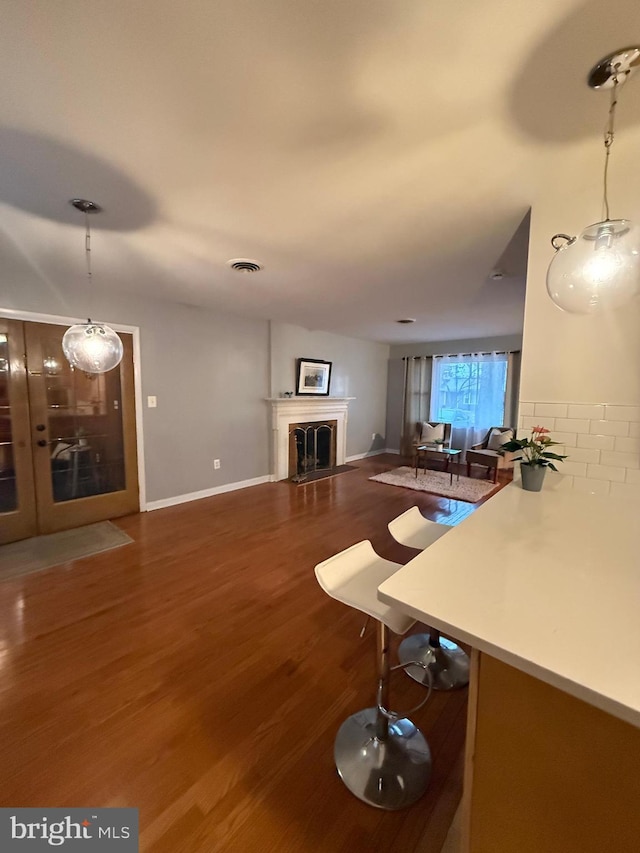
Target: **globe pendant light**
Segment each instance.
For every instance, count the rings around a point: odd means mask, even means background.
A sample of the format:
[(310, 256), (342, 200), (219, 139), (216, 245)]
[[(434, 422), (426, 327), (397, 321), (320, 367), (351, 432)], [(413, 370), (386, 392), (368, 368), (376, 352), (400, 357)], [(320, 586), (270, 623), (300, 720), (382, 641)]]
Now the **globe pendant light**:
[(614, 126), (618, 92), (621, 86), (640, 63), (640, 47), (629, 47), (617, 51), (602, 59), (590, 72), (588, 83), (591, 88), (611, 88), (611, 98), (608, 120), (604, 135), (605, 158), (604, 173), (604, 220), (588, 226), (576, 237), (563, 234), (556, 234), (551, 241), (556, 253), (547, 271), (547, 288), (550, 298), (562, 309), (571, 313), (586, 314), (620, 307), (640, 292), (640, 228), (627, 219), (611, 219), (609, 215), (608, 184), (608, 169), (610, 152), (614, 139)]
[[(123, 356), (123, 346), (121, 340), (115, 331), (105, 324), (92, 322), (89, 318), (86, 323), (72, 325), (64, 334), (62, 344), (64, 354), (71, 366), (91, 374), (105, 373), (116, 367), (121, 361)], [(87, 266), (87, 276), (90, 286), (92, 281), (91, 262), (91, 239), (89, 221), (89, 215), (101, 212), (99, 205), (84, 199), (73, 199), (69, 202), (77, 209), (85, 214), (86, 235), (85, 240), (85, 250)]]

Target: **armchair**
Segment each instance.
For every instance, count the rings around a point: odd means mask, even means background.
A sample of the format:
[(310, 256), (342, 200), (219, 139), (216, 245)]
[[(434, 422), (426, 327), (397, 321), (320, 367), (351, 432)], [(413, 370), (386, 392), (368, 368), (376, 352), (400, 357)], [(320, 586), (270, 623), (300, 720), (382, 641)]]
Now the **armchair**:
[(507, 452), (501, 454), (499, 450), (500, 446), (515, 437), (515, 430), (506, 426), (491, 427), (481, 442), (473, 445), (466, 453), (467, 477), (471, 472), (471, 464), (477, 464), (487, 467), (487, 476), (493, 470), (493, 482), (496, 483), (498, 469), (508, 469), (514, 467), (514, 454)]
[(413, 444), (414, 451), (418, 446), (426, 444), (434, 444), (438, 439), (438, 443), (442, 443), (444, 447), (450, 448), (452, 424), (448, 423), (422, 421), (416, 423)]

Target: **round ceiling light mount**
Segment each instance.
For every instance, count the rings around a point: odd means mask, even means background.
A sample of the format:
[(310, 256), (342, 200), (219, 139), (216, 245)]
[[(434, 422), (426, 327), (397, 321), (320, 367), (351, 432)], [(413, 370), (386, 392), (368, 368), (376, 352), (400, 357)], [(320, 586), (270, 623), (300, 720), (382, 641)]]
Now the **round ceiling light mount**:
[(95, 202), (85, 199), (77, 198), (69, 199), (69, 203), (78, 210), (86, 214), (96, 214), (102, 212), (103, 208)]
[(640, 46), (631, 46), (619, 49), (604, 57), (591, 69), (587, 79), (588, 85), (594, 89), (604, 88), (609, 89), (622, 84), (640, 67)]
[(501, 270), (500, 269), (496, 269), (491, 272), (490, 277), (492, 280), (497, 281), (501, 280), (505, 277), (505, 273)]
[(397, 324), (412, 324), (416, 322), (416, 318), (405, 318), (396, 320)]
[(256, 261), (251, 259), (244, 259), (240, 258), (238, 259), (232, 259), (226, 262), (228, 266), (235, 271), (243, 273), (253, 273), (261, 271), (263, 269), (263, 265)]

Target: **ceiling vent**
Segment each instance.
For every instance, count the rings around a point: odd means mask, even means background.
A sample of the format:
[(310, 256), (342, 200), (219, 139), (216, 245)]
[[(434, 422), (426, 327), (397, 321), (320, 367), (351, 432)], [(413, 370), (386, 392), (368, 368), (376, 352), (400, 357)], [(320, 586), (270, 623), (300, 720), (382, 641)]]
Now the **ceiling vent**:
[(232, 259), (227, 262), (227, 265), (234, 270), (243, 273), (254, 273), (259, 271), (264, 267), (254, 260), (246, 259)]

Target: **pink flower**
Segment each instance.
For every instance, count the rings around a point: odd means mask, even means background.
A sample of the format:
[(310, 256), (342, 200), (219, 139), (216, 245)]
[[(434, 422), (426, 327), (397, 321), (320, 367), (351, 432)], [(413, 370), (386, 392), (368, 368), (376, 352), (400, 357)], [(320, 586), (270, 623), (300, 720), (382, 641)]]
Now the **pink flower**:
[(532, 432), (534, 434), (549, 434), (550, 430), (540, 426), (535, 426), (537, 427), (533, 427)]

